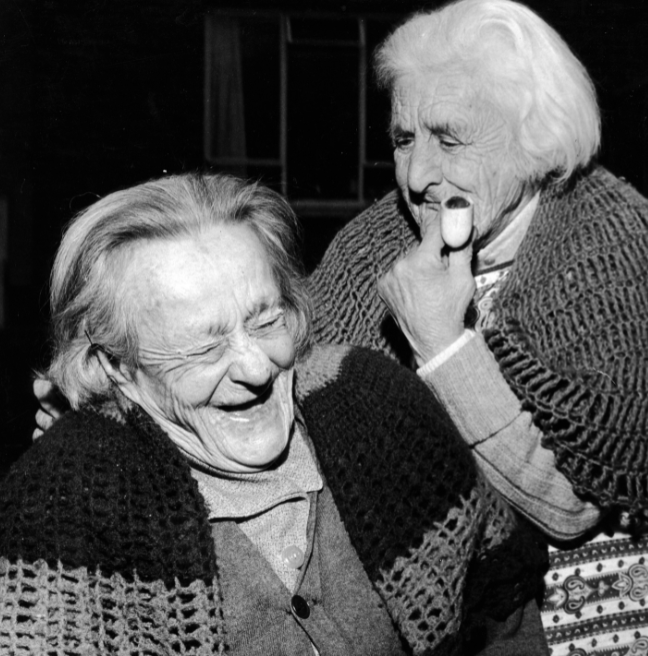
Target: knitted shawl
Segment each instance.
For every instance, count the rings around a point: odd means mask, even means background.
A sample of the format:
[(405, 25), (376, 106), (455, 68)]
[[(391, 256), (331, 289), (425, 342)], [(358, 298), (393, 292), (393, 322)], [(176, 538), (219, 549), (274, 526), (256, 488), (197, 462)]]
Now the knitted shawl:
[[(554, 450), (557, 468), (569, 479), (577, 493), (605, 507), (618, 506), (636, 516), (648, 509), (648, 243), (648, 202), (631, 186), (600, 167), (577, 175), (566, 187), (549, 187), (542, 192), (539, 206), (509, 274), (493, 304), (493, 326), (483, 334), (507, 382), (543, 433), (543, 445)], [(417, 229), (395, 191), (352, 220), (336, 237), (308, 283), (315, 302), (315, 336), (320, 342), (347, 342), (381, 350), (406, 363), (408, 346), (378, 296), (375, 283), (418, 239)]]
[[(169, 438), (140, 411), (132, 412), (121, 422), (89, 411), (67, 414), (16, 463), (0, 487), (0, 653), (225, 654), (228, 645), (227, 602), (219, 585), (219, 561), (210, 532), (206, 508), (187, 462)], [(469, 636), (474, 640), (488, 618), (503, 619), (537, 593), (545, 564), (544, 548), (481, 478), (468, 451), (440, 406), (422, 402), (429, 392), (416, 376), (385, 357), (364, 349), (318, 348), (297, 368), (297, 398), (323, 474), (368, 577), (378, 591), (410, 653), (459, 654)]]

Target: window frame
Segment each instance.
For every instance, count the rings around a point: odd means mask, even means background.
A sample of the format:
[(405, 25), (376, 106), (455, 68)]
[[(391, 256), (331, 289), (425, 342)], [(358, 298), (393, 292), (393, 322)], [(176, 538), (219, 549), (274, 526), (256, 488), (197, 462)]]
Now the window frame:
[[(204, 158), (208, 165), (216, 167), (250, 166), (277, 166), (280, 170), (280, 192), (286, 196), (300, 216), (322, 216), (339, 217), (352, 215), (368, 206), (374, 199), (365, 196), (365, 172), (368, 168), (393, 170), (393, 160), (371, 160), (367, 158), (367, 96), (371, 54), (367, 45), (367, 21), (379, 21), (393, 26), (399, 18), (398, 14), (367, 12), (340, 13), (320, 11), (268, 9), (256, 10), (229, 8), (211, 8), (205, 16), (204, 115)], [(289, 167), (288, 156), (288, 49), (291, 44), (334, 45), (332, 41), (315, 39), (294, 39), (291, 21), (296, 19), (323, 20), (356, 20), (358, 29), (358, 37), (355, 46), (358, 50), (358, 149), (355, 161), (357, 168), (358, 190), (355, 197), (322, 199), (290, 198), (288, 186)], [(211, 84), (212, 68), (209, 53), (212, 26), (217, 17), (232, 18), (278, 19), (279, 24), (279, 35), (280, 97), (279, 158), (225, 157), (215, 156), (211, 150), (213, 142)], [(352, 42), (345, 42), (344, 47), (353, 47)]]

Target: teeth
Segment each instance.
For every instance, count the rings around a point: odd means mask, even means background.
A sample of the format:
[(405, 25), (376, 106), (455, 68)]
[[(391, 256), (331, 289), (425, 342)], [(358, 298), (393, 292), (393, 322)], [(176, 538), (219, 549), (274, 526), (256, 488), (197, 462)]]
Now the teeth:
[(269, 386), (262, 394), (248, 401), (237, 404), (224, 407), (223, 410), (227, 412), (238, 412), (250, 410), (256, 406), (264, 404), (272, 395), (273, 387)]

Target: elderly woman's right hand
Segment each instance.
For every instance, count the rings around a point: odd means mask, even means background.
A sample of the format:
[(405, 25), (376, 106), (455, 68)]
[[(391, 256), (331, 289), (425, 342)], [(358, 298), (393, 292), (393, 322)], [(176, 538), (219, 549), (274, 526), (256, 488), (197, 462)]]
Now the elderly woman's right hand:
[(445, 248), (441, 233), (440, 220), (431, 221), (420, 244), (399, 261), (394, 266), (378, 283), (378, 291), (409, 342), (418, 366), (422, 366), (449, 346), (463, 334), (465, 313), (474, 294), (475, 284), (471, 270), (472, 248), (471, 241), (462, 248), (449, 250)]
[(33, 383), (33, 392), (40, 405), (35, 417), (36, 427), (31, 437), (34, 441), (41, 437), (45, 431), (49, 429), (69, 408), (68, 402), (55, 385), (46, 379), (41, 377), (36, 377)]

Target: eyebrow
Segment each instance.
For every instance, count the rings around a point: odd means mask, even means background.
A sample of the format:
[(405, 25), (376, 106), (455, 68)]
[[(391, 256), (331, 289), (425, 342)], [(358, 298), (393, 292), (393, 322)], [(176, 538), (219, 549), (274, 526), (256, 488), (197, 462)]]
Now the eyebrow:
[[(451, 126), (447, 121), (442, 123), (434, 124), (430, 126), (426, 126), (426, 128), (433, 136), (452, 136), (453, 138), (457, 138), (457, 130)], [(414, 130), (408, 130), (399, 125), (391, 125), (389, 131), (390, 138), (394, 141), (398, 137), (414, 135)]]
[(452, 127), (449, 123), (445, 122), (438, 124), (434, 125), (428, 128), (431, 133), (436, 136), (445, 135), (452, 136), (456, 136), (456, 129)]
[(256, 319), (265, 312), (269, 311), (271, 312), (276, 311), (280, 313), (285, 311), (281, 297), (279, 296), (271, 302), (266, 301), (262, 301), (255, 306), (249, 316), (245, 319), (244, 324), (245, 324)]
[(392, 141), (399, 137), (412, 135), (414, 131), (405, 129), (399, 125), (395, 125), (391, 124), (389, 130), (389, 136)]

